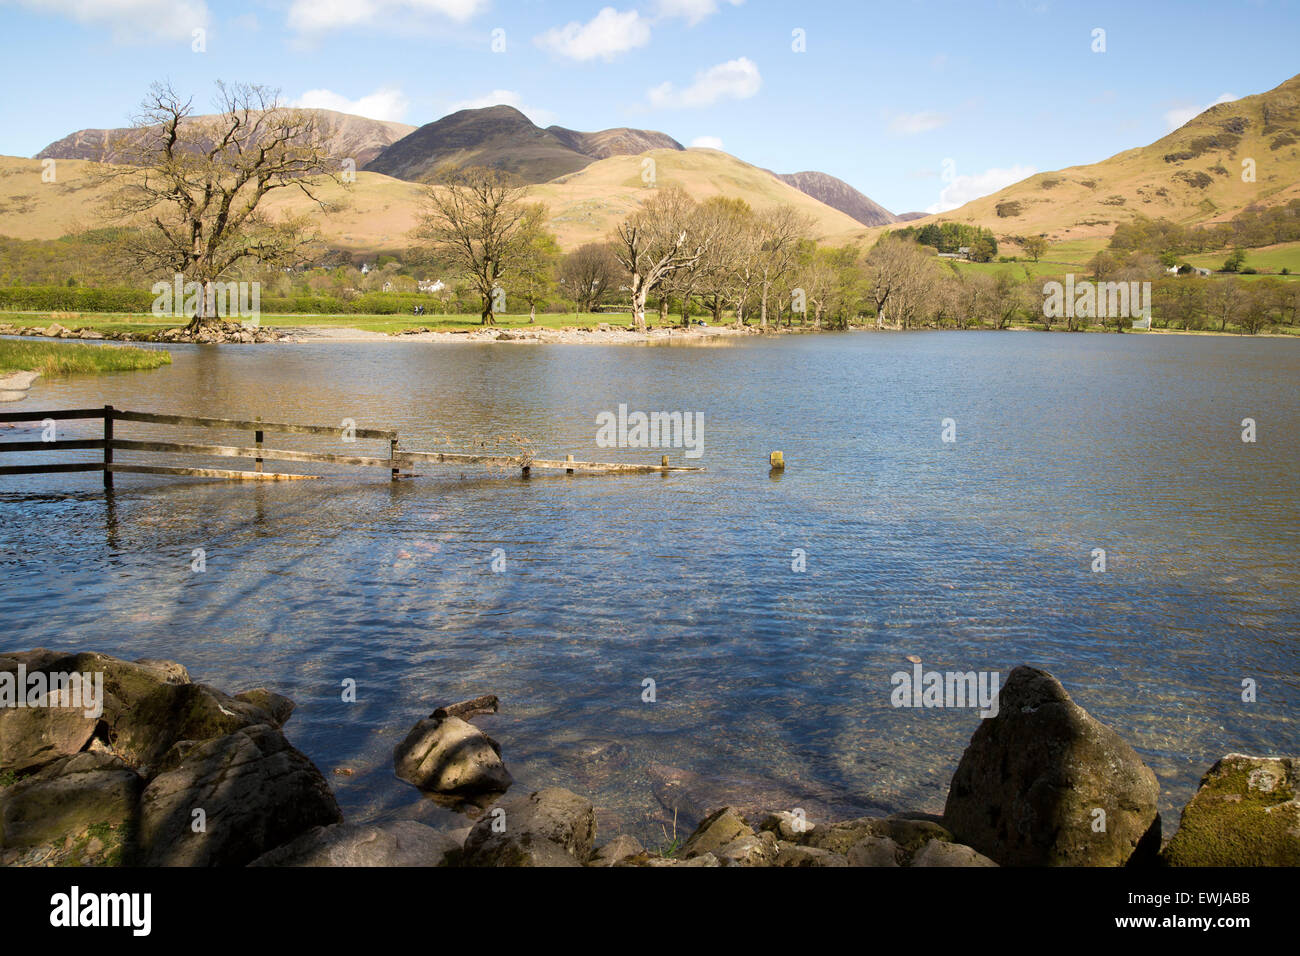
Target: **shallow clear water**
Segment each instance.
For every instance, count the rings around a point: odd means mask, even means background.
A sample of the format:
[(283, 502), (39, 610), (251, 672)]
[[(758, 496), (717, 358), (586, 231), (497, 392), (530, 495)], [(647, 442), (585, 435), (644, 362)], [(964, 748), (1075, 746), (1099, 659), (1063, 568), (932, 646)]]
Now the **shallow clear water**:
[[(1300, 473), (1300, 342), (1216, 337), (923, 333), (836, 335), (702, 347), (440, 345), (408, 342), (174, 349), (170, 369), (35, 384), (25, 406), (47, 408), (105, 405), (138, 410), (397, 429), (408, 449), (462, 446), (477, 436), (526, 434), (544, 456), (657, 462), (658, 450), (597, 448), (595, 415), (618, 407), (704, 413), (704, 474), (535, 478), (431, 466), (413, 481), (390, 484), (381, 470), (356, 470), (321, 481), (237, 484), (121, 475), (107, 500), (97, 474), (0, 479), (0, 623), (3, 648), (70, 647), (181, 660), (194, 677), (232, 692), (264, 684), (298, 702), (288, 734), (327, 774), (349, 819), (407, 815), (444, 822), (450, 814), (391, 775), (391, 750), (439, 702), (498, 693), (503, 713), (480, 721), (500, 742), (519, 789), (561, 784), (594, 797), (602, 826), (663, 840), (646, 766), (654, 762), (704, 773), (760, 775), (789, 790), (896, 809), (941, 809), (948, 780), (979, 718), (972, 710), (893, 709), (890, 676), (918, 655), (927, 669), (1007, 671), (1023, 662), (1054, 672), (1079, 703), (1130, 740), (1161, 779), (1167, 829), (1206, 768), (1225, 752), (1297, 752), (1300, 711)], [(248, 435), (118, 424), (118, 436), (243, 443)], [(304, 437), (267, 435), (275, 447), (325, 448)], [(610, 741), (626, 748), (615, 759), (591, 760), (590, 750)], [(767, 453), (783, 450), (788, 470), (770, 477)], [(1258, 443), (1240, 441), (1242, 418), (1258, 420)], [(68, 423), (61, 437), (94, 436), (97, 425)], [(941, 419), (956, 419), (957, 443), (940, 442)], [(1242, 679), (1258, 681), (1259, 702), (1241, 702)], [(1091, 549), (1106, 549), (1109, 571), (1093, 574)], [(340, 683), (355, 678), (360, 701), (343, 704)], [(207, 572), (189, 570), (193, 548), (206, 549)], [(643, 679), (657, 681), (657, 703), (641, 702)], [(790, 570), (794, 548), (807, 550), (807, 571)], [(507, 555), (503, 574), (490, 569), (495, 548)], [(381, 442), (352, 447), (386, 455)]]

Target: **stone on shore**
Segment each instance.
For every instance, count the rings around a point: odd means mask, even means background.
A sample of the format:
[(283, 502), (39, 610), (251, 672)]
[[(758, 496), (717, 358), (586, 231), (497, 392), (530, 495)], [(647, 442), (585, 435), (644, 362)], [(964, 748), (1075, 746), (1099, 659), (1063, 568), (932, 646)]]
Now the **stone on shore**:
[(1165, 864), (1176, 866), (1221, 866), (1225, 867), (1300, 866), (1300, 758), (1280, 757), (1256, 757), (1230, 753), (1215, 763), (1202, 780), (1199, 788), (1182, 812), (1180, 827), (1161, 854)]
[(754, 836), (754, 832), (736, 810), (730, 807), (724, 807), (705, 817), (683, 844), (681, 855), (687, 859), (707, 853), (714, 853), (723, 847), (744, 836)]
[(374, 825), (362, 825), (342, 823), (316, 827), (288, 843), (260, 856), (248, 865), (258, 867), (437, 867), (455, 865), (461, 853), (461, 843), (452, 835), (415, 821), (397, 821)]
[(934, 868), (951, 867), (997, 867), (995, 862), (968, 846), (937, 840), (932, 840), (911, 856), (909, 864), (912, 867)]
[(505, 791), (514, 781), (501, 759), (499, 745), (478, 728), (455, 716), (442, 719), (427, 718), (418, 722), (394, 752), (394, 763), (397, 776), (424, 790), (442, 793), (475, 793)]
[(20, 371), (0, 376), (0, 402), (18, 401), (27, 397), (28, 390), (40, 373), (32, 371)]
[(1114, 866), (1151, 861), (1159, 849), (1158, 783), (1153, 773), (1126, 742), (1072, 701), (1058, 680), (1041, 670), (1023, 666), (1014, 668), (1000, 694), (998, 716), (983, 719), (961, 759), (950, 788), (942, 821), (957, 839), (1004, 866), (1064, 865)]
[(596, 829), (596, 815), (590, 801), (562, 788), (548, 788), (533, 793), (503, 800), (488, 808), (472, 829), (464, 845), (464, 863), (470, 866), (517, 866), (528, 867), (585, 865), (590, 860)]
[(866, 836), (847, 850), (847, 862), (850, 867), (900, 867), (905, 857), (903, 849), (894, 841), (888, 837)]
[(0, 769), (25, 770), (84, 749), (93, 735), (124, 760), (146, 774), (176, 742), (214, 739), (257, 724), (279, 725), (285, 716), (284, 699), (267, 691), (251, 692), (254, 698), (235, 699), (208, 685), (192, 683), (184, 667), (172, 661), (147, 659), (131, 662), (95, 652), (68, 654), (41, 649), (0, 657), (0, 671), (16, 672), (21, 664), (30, 678), (32, 673), (102, 675), (104, 696), (100, 717), (87, 717), (83, 708), (0, 708)]
[(842, 855), (825, 850), (782, 841), (778, 845), (778, 854), (772, 865), (779, 867), (845, 867), (849, 865), (848, 860)]
[(258, 708), (269, 716), (274, 726), (281, 727), (289, 720), (296, 706), (292, 700), (282, 695), (273, 692), (265, 688), (256, 688), (233, 695), (235, 700), (246, 703)]
[(325, 779), (310, 760), (290, 745), (280, 730), (268, 725), (257, 725), (202, 743), (183, 742), (173, 747), (164, 760), (162, 770), (149, 784), (141, 797), (139, 847), (144, 865), (188, 866), (242, 865), (318, 826), (342, 822), (342, 816)]
[(142, 788), (142, 780), (126, 763), (114, 755), (102, 753), (80, 753), (53, 761), (36, 773), (0, 790), (0, 848), (26, 847), (56, 842), (98, 826), (116, 827), (130, 821)]

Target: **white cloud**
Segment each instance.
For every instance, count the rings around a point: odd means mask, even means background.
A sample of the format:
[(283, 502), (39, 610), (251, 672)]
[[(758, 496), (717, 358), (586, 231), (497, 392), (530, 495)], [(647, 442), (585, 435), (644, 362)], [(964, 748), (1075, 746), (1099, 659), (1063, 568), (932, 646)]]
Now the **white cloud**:
[(723, 150), (723, 142), (721, 138), (710, 136), (702, 136), (694, 138), (689, 145), (695, 148), (706, 148), (719, 150)]
[(293, 0), (287, 17), (290, 27), (298, 31), (315, 33), (360, 26), (394, 26), (411, 17), (432, 15), (462, 22), (470, 19), (488, 5), (488, 0)]
[(194, 28), (208, 28), (210, 17), (205, 0), (17, 0), (21, 5), (37, 12), (70, 18), (85, 26), (108, 28), (117, 42), (191, 39)]
[(510, 106), (525, 114), (531, 121), (540, 126), (549, 126), (555, 122), (557, 116), (551, 111), (526, 105), (522, 101), (521, 94), (515, 91), (498, 89), (481, 96), (453, 103), (448, 109), (448, 114), (467, 109), (479, 109), (499, 105)]
[(975, 199), (988, 195), (1035, 174), (1038, 170), (1032, 166), (1022, 166), (1017, 164), (1009, 168), (991, 168), (973, 176), (961, 175), (957, 176), (941, 190), (938, 202), (927, 207), (925, 211), (929, 214), (947, 212)]
[(1201, 113), (1215, 105), (1234, 101), (1239, 98), (1233, 94), (1225, 92), (1210, 104), (1203, 106), (1196, 106), (1172, 109), (1163, 114), (1168, 130), (1172, 131), (1182, 126)]
[(289, 104), (294, 107), (331, 110), (385, 121), (403, 121), (409, 106), (409, 99), (398, 89), (384, 88), (355, 100), (351, 100), (342, 95), (326, 89), (309, 90)]
[(922, 111), (915, 113), (905, 113), (893, 115), (889, 125), (890, 131), (898, 135), (913, 135), (934, 130), (940, 128), (948, 123), (950, 119), (947, 115), (931, 111)]
[(652, 105), (661, 108), (688, 108), (705, 107), (725, 99), (745, 99), (756, 95), (761, 87), (761, 78), (758, 67), (747, 58), (743, 57), (714, 66), (696, 74), (690, 86), (679, 90), (669, 81), (649, 90), (647, 95)]
[(538, 46), (574, 60), (584, 61), (599, 58), (609, 61), (618, 55), (648, 44), (651, 37), (650, 23), (635, 10), (620, 12), (611, 7), (605, 7), (590, 21), (585, 24), (574, 20), (563, 27), (553, 28), (533, 39)]
[[(719, 0), (657, 0), (656, 11), (659, 16), (667, 18), (681, 18), (687, 20), (688, 24), (693, 26), (717, 12), (719, 8)], [(745, 0), (721, 0), (734, 6), (740, 6)]]

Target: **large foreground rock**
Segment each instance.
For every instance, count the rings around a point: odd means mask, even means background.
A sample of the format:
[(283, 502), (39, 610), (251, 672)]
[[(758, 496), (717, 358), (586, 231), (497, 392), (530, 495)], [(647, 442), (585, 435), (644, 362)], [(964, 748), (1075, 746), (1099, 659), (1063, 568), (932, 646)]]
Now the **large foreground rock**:
[(22, 771), (83, 750), (93, 736), (146, 775), (176, 742), (214, 739), (257, 724), (281, 725), (293, 709), (289, 700), (261, 689), (236, 698), (206, 685), (192, 683), (184, 667), (172, 661), (144, 659), (132, 662), (95, 652), (69, 654), (42, 649), (0, 656), (0, 671), (16, 671), (20, 664), (31, 672), (102, 675), (104, 698), (100, 717), (86, 717), (82, 708), (48, 708), (0, 709), (0, 768)]
[(130, 823), (143, 785), (139, 776), (117, 756), (103, 753), (81, 753), (57, 760), (36, 773), (0, 790), (0, 848), (25, 847), (58, 842), (97, 826), (110, 828)]
[(499, 745), (475, 726), (455, 716), (441, 719), (430, 718), (419, 721), (393, 753), (396, 775), (424, 790), (446, 793), (473, 793), (505, 791), (514, 782), (501, 759)]
[[(1115, 866), (1152, 860), (1159, 849), (1158, 783), (1155, 776), (1126, 742), (1072, 701), (1058, 680), (1043, 671), (1021, 666), (1012, 671), (1000, 695), (998, 716), (983, 720), (968, 745), (952, 781), (943, 817), (944, 826), (960, 840), (1002, 865), (1052, 865)], [(1099, 811), (1104, 811), (1104, 829), (1100, 829)]]
[[(144, 865), (210, 866), (215, 865), (243, 866), (269, 850), (291, 841), (314, 827), (342, 822), (342, 815), (324, 778), (308, 758), (290, 745), (278, 728), (259, 724), (207, 742), (179, 744), (168, 753), (161, 771), (145, 789), (140, 806), (140, 851)], [(194, 824), (197, 810), (203, 811), (204, 829), (195, 833)]]
[(464, 863), (471, 866), (582, 866), (590, 860), (596, 830), (596, 815), (590, 801), (562, 788), (549, 788), (524, 796), (519, 796), (501, 801), (489, 808), (473, 827), (464, 844)]
[(1199, 789), (1182, 812), (1180, 828), (1163, 851), (1164, 862), (1177, 866), (1225, 866), (1229, 867), (1300, 866), (1300, 799), (1296, 798), (1300, 777), (1300, 759), (1284, 757), (1256, 757), (1230, 753), (1215, 763), (1203, 779)]
[(462, 844), (451, 835), (415, 821), (397, 821), (377, 825), (337, 824), (314, 828), (296, 839), (257, 858), (249, 865), (259, 867), (434, 867), (452, 865), (458, 860)]

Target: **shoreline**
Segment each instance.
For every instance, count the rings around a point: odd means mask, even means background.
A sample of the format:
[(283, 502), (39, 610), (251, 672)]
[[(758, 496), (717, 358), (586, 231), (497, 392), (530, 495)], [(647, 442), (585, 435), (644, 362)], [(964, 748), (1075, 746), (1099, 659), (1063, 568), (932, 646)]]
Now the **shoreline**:
[[(502, 747), (474, 722), (500, 712), (493, 694), (437, 706), (404, 735), (394, 732), (393, 772), (423, 797), (443, 801), (462, 816), (441, 830), (407, 817), (346, 821), (327, 779), (311, 758), (293, 746), (283, 730), (296, 705), (264, 685), (232, 695), (192, 679), (182, 663), (157, 659), (124, 660), (100, 653), (38, 649), (0, 655), (0, 866), (467, 866), (471, 867), (606, 866), (806, 867), (1183, 866), (1293, 866), (1300, 862), (1300, 808), (1293, 797), (1300, 774), (1300, 758), (1228, 753), (1208, 769), (1172, 837), (1162, 837), (1158, 777), (1117, 733), (1091, 715), (1047, 671), (1016, 666), (997, 695), (1001, 706), (974, 731), (952, 778), (942, 813), (906, 811), (840, 818), (818, 807), (815, 790), (718, 795), (694, 789), (691, 773), (662, 768), (653, 795), (673, 813), (674, 831), (657, 850), (622, 832), (597, 842), (597, 806), (580, 794), (556, 785), (529, 792), (507, 770)], [(223, 821), (219, 828), (191, 828), (189, 807)], [(46, 688), (68, 685), (73, 695), (50, 702)], [(1057, 796), (1047, 805), (1041, 799), (1045, 787)]]
[(843, 329), (776, 325), (666, 326), (640, 332), (623, 325), (570, 326), (518, 325), (436, 330), (424, 326), (390, 333), (340, 325), (300, 325), (250, 326), (232, 321), (206, 331), (197, 338), (186, 334), (182, 326), (154, 332), (105, 332), (92, 328), (71, 329), (54, 322), (45, 327), (0, 323), (0, 336), (20, 339), (158, 345), (185, 344), (239, 345), (312, 344), (409, 341), (418, 343), (459, 344), (648, 345), (717, 345), (748, 338), (857, 333), (998, 332), (1079, 335), (1085, 334), (1166, 335), (1225, 337), (1247, 339), (1300, 339), (1300, 334), (1289, 332), (1260, 332), (1252, 335), (1214, 330), (1132, 329), (1119, 333), (1095, 326), (1074, 331), (1018, 326), (1001, 329), (981, 327), (963, 329), (922, 327), (904, 329), (855, 324)]

